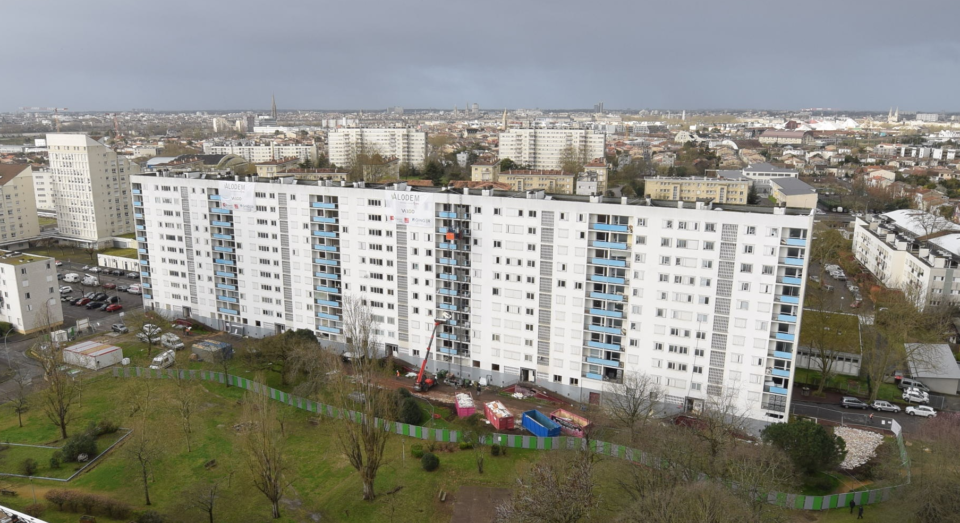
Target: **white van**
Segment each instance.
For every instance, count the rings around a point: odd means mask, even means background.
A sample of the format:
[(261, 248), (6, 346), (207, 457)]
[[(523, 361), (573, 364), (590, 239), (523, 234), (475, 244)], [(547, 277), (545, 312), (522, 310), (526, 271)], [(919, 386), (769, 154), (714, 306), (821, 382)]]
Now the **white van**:
[(95, 286), (99, 285), (99, 280), (95, 275), (86, 274), (83, 279), (82, 284), (90, 286)]
[(918, 380), (913, 379), (909, 378), (903, 378), (899, 384), (898, 387), (902, 390), (913, 388), (925, 393), (929, 393), (931, 391), (928, 387)]
[(137, 295), (141, 294), (141, 289), (140, 285), (132, 285), (128, 287), (127, 291), (128, 293)]
[(158, 369), (164, 369), (172, 366), (175, 362), (175, 352), (172, 350), (167, 350), (154, 358), (149, 368), (157, 370)]
[(69, 273), (64, 275), (64, 277), (62, 281), (69, 283), (76, 283), (80, 282), (80, 278), (78, 274), (74, 273)]
[(181, 339), (176, 335), (172, 333), (165, 333), (160, 337), (162, 346), (167, 349), (171, 349), (176, 351), (183, 350), (185, 346)]

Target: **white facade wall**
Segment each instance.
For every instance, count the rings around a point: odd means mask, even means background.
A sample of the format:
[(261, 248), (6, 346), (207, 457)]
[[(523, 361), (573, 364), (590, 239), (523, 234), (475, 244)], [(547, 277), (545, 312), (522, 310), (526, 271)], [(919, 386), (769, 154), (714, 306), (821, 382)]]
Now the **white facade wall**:
[(296, 157), (302, 160), (306, 159), (315, 162), (319, 155), (318, 147), (314, 144), (222, 144), (206, 142), (202, 145), (204, 154), (220, 154), (224, 155), (231, 154), (239, 156), (251, 163), (260, 163), (287, 158)]
[(56, 277), (56, 267), (52, 258), (26, 254), (14, 255), (6, 251), (0, 251), (0, 317), (0, 321), (10, 322), (20, 333), (29, 333), (37, 330), (61, 325), (63, 321), (59, 290), (59, 283)]
[(52, 197), (53, 189), (53, 185), (52, 176), (49, 170), (45, 169), (33, 171), (32, 175), (34, 190), (35, 205), (37, 209), (46, 210), (52, 210), (56, 208)]
[(605, 134), (599, 131), (580, 129), (565, 130), (561, 129), (512, 129), (499, 134), (499, 160), (509, 158), (518, 164), (528, 166), (533, 169), (559, 169), (566, 151), (574, 149), (585, 163), (605, 156)]
[(330, 162), (339, 167), (351, 167), (354, 158), (360, 151), (370, 154), (378, 153), (385, 158), (392, 157), (398, 158), (401, 164), (410, 164), (421, 168), (426, 160), (427, 133), (407, 128), (341, 128), (328, 132), (328, 153)]
[(757, 421), (778, 421), (789, 404), (794, 340), (798, 333), (806, 258), (804, 253), (811, 215), (763, 214), (686, 208), (595, 203), (576, 197), (548, 200), (443, 192), (405, 192), (401, 194), (433, 196), (436, 214), (434, 229), (395, 224), (385, 203), (394, 189), (254, 183), (257, 212), (217, 209), (222, 180), (142, 175), (134, 179), (135, 201), (144, 201), (143, 220), (138, 220), (145, 306), (197, 318), (216, 327), (256, 337), (288, 329), (307, 328), (333, 343), (340, 341), (340, 304), (345, 296), (363, 297), (380, 322), (381, 340), (400, 357), (419, 365), (436, 316), (446, 310), (458, 324), (441, 326), (430, 369), (444, 368), (474, 380), (484, 375), (499, 386), (525, 379), (582, 401), (599, 399), (626, 372), (650, 373), (665, 388), (670, 406), (678, 408), (729, 394)]
[(0, 242), (10, 244), (39, 236), (40, 232), (33, 181), (32, 168), (28, 166), (14, 166), (14, 170), (21, 170), (13, 178), (5, 179), (0, 188)]
[(94, 140), (83, 134), (56, 133), (47, 135), (53, 192), (52, 196), (58, 220), (58, 229), (61, 234), (88, 241), (96, 241), (133, 232), (133, 214), (130, 201), (129, 175), (139, 172), (139, 167), (103, 144)]

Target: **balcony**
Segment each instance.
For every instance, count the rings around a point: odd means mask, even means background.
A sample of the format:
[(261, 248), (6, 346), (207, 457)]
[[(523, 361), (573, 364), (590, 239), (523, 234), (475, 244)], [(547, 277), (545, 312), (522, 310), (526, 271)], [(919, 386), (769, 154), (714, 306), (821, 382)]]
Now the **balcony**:
[(218, 276), (228, 278), (236, 278), (236, 274), (235, 273), (220, 271), (215, 271), (215, 275)]
[(144, 248), (138, 248), (138, 253), (145, 254), (147, 254), (148, 250)]
[(229, 209), (217, 207), (216, 207), (209, 209), (211, 213), (229, 215), (233, 212)]
[(589, 363), (611, 367), (616, 367), (618, 368), (622, 366), (622, 363), (618, 361), (601, 359), (599, 358), (587, 357), (586, 360)]
[(590, 324), (592, 325), (588, 325), (588, 330), (594, 332), (598, 332), (615, 335), (619, 336), (622, 335), (621, 329), (596, 325)]
[(238, 299), (233, 297), (222, 295), (217, 295), (216, 298), (218, 300), (233, 303), (238, 303)]
[(597, 275), (591, 275), (590, 278), (591, 281), (614, 284), (625, 284), (625, 279), (623, 278), (605, 276)]
[(216, 283), (216, 288), (225, 290), (236, 291), (237, 287), (233, 285), (226, 284), (220, 283)]
[(147, 260), (139, 260), (139, 262), (141, 265), (142, 266), (147, 266), (149, 265), (149, 261)]
[(312, 232), (313, 236), (328, 238), (337, 238), (337, 232), (323, 231), (315, 230), (313, 231)]
[(142, 231), (145, 230), (145, 226), (141, 225), (136, 225), (136, 230)]
[(469, 261), (459, 261), (455, 259), (451, 258), (439, 258), (438, 263), (446, 265), (460, 265), (469, 266)]
[(340, 320), (340, 316), (332, 314), (317, 312), (316, 317), (335, 321), (339, 321)]
[(439, 333), (439, 337), (443, 339), (451, 340), (455, 341), (459, 338), (454, 334), (446, 333)]
[(590, 298), (612, 301), (622, 302), (625, 298), (621, 295), (605, 293), (595, 292), (590, 292)]
[(231, 266), (235, 265), (235, 262), (232, 260), (223, 259), (219, 258), (214, 258), (213, 262), (216, 264), (228, 265)]
[(776, 297), (779, 302), (791, 304), (799, 304), (799, 297), (797, 296), (780, 295)]
[(317, 325), (316, 330), (329, 333), (336, 334), (340, 334), (341, 330), (336, 328), (324, 326), (318, 326)]
[(591, 341), (587, 341), (586, 345), (592, 348), (614, 351), (618, 352), (622, 350), (620, 346), (615, 344), (604, 343), (590, 340)]
[(599, 248), (609, 249), (626, 250), (628, 245), (625, 243), (610, 242), (602, 241), (594, 241), (590, 244), (594, 247)]
[(789, 391), (785, 388), (772, 386), (764, 386), (764, 392), (781, 395), (787, 395)]
[(453, 250), (457, 250), (458, 248), (457, 244), (455, 243), (439, 243), (439, 248), (442, 249)]
[(231, 240), (231, 242), (234, 238), (233, 235), (221, 234), (216, 233), (211, 236), (215, 239), (227, 240)]
[(595, 265), (609, 266), (616, 267), (626, 267), (626, 260), (617, 260), (602, 258), (591, 258), (590, 262)]
[(783, 276), (785, 277), (778, 278), (778, 282), (782, 284), (795, 285), (802, 285), (802, 278), (791, 277)]
[(137, 189), (134, 189), (131, 191), (133, 195), (139, 195), (141, 194), (141, 190)]
[(319, 202), (312, 202), (311, 205), (312, 208), (327, 209), (336, 209), (338, 204), (333, 203)]
[(152, 286), (148, 283), (141, 283), (141, 286), (144, 288), (149, 288)]
[(629, 232), (627, 225), (619, 225), (600, 223), (591, 223), (591, 229), (600, 231), (619, 232), (625, 233)]
[(328, 252), (338, 252), (338, 248), (336, 246), (328, 245), (314, 244), (312, 249), (316, 250)]
[(789, 378), (790, 376), (790, 371), (781, 369), (773, 368), (775, 369), (771, 369), (771, 374), (775, 376)]
[(218, 307), (218, 311), (225, 314), (236, 315), (238, 315), (238, 311), (236, 310), (222, 307)]
[(801, 266), (805, 263), (803, 258), (794, 258), (788, 257), (783, 259), (782, 263), (787, 265), (796, 266)]
[(786, 241), (786, 245), (791, 246), (805, 247), (807, 243), (807, 240), (802, 238), (787, 238)]
[(220, 195), (216, 194), (213, 194), (209, 195), (209, 200), (217, 201), (221, 200), (221, 199)]
[(458, 277), (455, 275), (451, 274), (441, 273), (439, 276), (440, 279), (452, 281), (457, 281)]
[(457, 213), (453, 212), (439, 212), (437, 216), (441, 218), (452, 219), (456, 219), (457, 217)]
[(134, 201), (133, 204), (136, 207), (142, 207), (142, 205), (143, 205), (141, 201)]
[(336, 224), (338, 222), (337, 218), (319, 216), (312, 217), (312, 221), (317, 223)]
[(600, 309), (589, 309), (589, 313), (593, 315), (609, 317), (614, 318), (623, 318), (623, 312), (612, 311)]
[(583, 377), (590, 379), (592, 379), (602, 381), (603, 379), (602, 375), (588, 372), (583, 374)]
[(314, 261), (315, 264), (318, 264), (330, 266), (336, 266), (340, 265), (338, 260), (316, 258)]
[(211, 223), (212, 225), (220, 227), (227, 227), (231, 228), (234, 226), (232, 221), (224, 221), (212, 220)]
[(148, 294), (142, 294), (142, 298), (145, 299), (152, 299), (152, 295)]
[(315, 289), (316, 291), (330, 293), (338, 294), (341, 292), (339, 289), (332, 287), (320, 286), (316, 286)]
[(326, 306), (339, 308), (341, 306), (340, 302), (329, 300), (315, 299), (315, 303), (319, 305), (324, 305)]
[(452, 304), (441, 303), (439, 306), (442, 310), (456, 311), (458, 310), (457, 306)]
[(215, 246), (214, 245), (213, 250), (217, 252), (232, 253), (236, 250), (230, 247), (219, 246)]
[(795, 336), (794, 334), (778, 332), (774, 335), (777, 340), (786, 341), (791, 341), (791, 342), (795, 340)]
[(782, 314), (778, 314), (777, 319), (777, 321), (791, 323), (796, 323), (798, 317), (789, 315)]
[(140, 273), (141, 277), (150, 277), (150, 273), (146, 271), (141, 271)]
[(139, 213), (135, 213), (135, 215), (134, 215), (136, 219), (143, 219), (144, 215)]
[(787, 360), (792, 360), (792, 353), (788, 352), (778, 351), (774, 350), (772, 355), (776, 358)]
[(335, 280), (339, 279), (339, 275), (330, 273), (316, 272), (314, 274), (315, 277), (320, 278), (331, 279)]
[(141, 242), (145, 242), (146, 240), (146, 238), (142, 236), (137, 236), (136, 239), (136, 241)]

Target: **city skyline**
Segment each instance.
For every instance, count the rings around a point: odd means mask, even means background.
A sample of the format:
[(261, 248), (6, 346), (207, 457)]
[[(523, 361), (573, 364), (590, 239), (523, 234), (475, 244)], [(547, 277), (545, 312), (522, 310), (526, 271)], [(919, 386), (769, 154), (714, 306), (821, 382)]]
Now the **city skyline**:
[[(453, 108), (471, 101), (483, 107), (589, 107), (601, 100), (610, 108), (670, 107), (767, 108), (837, 107), (852, 111), (911, 105), (922, 111), (959, 110), (950, 88), (956, 82), (956, 57), (960, 39), (949, 26), (949, 12), (960, 10), (955, 3), (932, 1), (925, 10), (945, 15), (904, 27), (892, 2), (810, 3), (802, 13), (785, 6), (746, 1), (700, 6), (692, 13), (688, 7), (607, 2), (600, 6), (490, 3), (480, 12), (475, 7), (427, 1), (416, 6), (370, 3), (321, 6), (308, 2), (288, 3), (270, 19), (283, 20), (275, 26), (264, 26), (262, 4), (243, 1), (230, 3), (230, 31), (218, 31), (226, 4), (166, 3), (160, 12), (142, 5), (95, 2), (91, 5), (57, 1), (41, 4), (14, 4), (4, 7), (10, 26), (0, 39), (14, 54), (6, 58), (10, 69), (27, 81), (9, 82), (0, 89), (0, 111), (14, 111), (21, 106), (57, 106), (89, 111), (151, 107), (160, 111), (202, 107), (208, 110), (265, 106), (270, 92), (276, 94), (280, 111), (290, 107), (381, 108), (392, 106)], [(67, 49), (91, 49), (84, 59), (70, 58)], [(923, 75), (922, 91), (913, 75), (901, 73), (904, 66)], [(881, 38), (884, 29), (897, 27), (896, 38)], [(46, 37), (36, 39), (39, 26)], [(104, 27), (99, 36), (89, 30)]]

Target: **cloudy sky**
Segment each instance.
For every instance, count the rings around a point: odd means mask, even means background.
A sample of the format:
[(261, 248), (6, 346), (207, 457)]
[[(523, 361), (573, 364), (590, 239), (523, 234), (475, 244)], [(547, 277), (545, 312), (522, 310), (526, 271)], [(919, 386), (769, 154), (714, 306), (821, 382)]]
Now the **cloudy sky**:
[(600, 100), (609, 108), (770, 108), (829, 107), (852, 110), (888, 110), (959, 111), (960, 103), (960, 33), (956, 25), (959, 0), (809, 0), (801, 2), (760, 1), (538, 0), (281, 0), (0, 0), (4, 81), (0, 83), (0, 112), (23, 106), (62, 106), (72, 110), (187, 109), (253, 109), (269, 107), (270, 94), (275, 92), (279, 109), (377, 109), (389, 106), (451, 108), (475, 102), (483, 108), (588, 108)]

